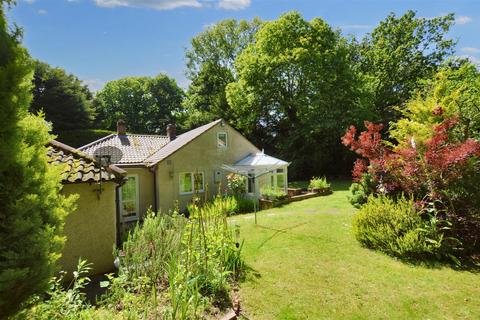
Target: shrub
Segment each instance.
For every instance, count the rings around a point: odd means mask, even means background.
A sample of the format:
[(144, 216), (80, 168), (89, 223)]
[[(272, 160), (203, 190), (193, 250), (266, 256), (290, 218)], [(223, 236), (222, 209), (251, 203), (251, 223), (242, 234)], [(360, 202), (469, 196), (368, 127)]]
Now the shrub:
[(237, 203), (237, 213), (249, 213), (254, 211), (255, 207), (254, 200), (250, 198), (242, 196), (238, 196), (240, 197), (236, 197)]
[(280, 190), (270, 187), (265, 187), (260, 190), (260, 193), (263, 199), (268, 200), (274, 201), (278, 200), (282, 200), (286, 198), (288, 196), (287, 195), (284, 191)]
[[(358, 182), (365, 173), (371, 174), (373, 185), (372, 193), (383, 194), (394, 197), (405, 194), (419, 201), (425, 200), (435, 204), (436, 209), (443, 213), (439, 218), (452, 224), (451, 228), (447, 233), (449, 237), (456, 238), (461, 242), (462, 250), (454, 251), (457, 256), (461, 255), (467, 258), (473, 257), (480, 252), (480, 235), (477, 230), (480, 226), (479, 194), (480, 190), (480, 142), (469, 138), (461, 140), (457, 138), (455, 131), (459, 122), (458, 118), (447, 118), (438, 125), (434, 126), (431, 137), (418, 145), (412, 137), (409, 142), (404, 141), (395, 146), (388, 142), (381, 139), (382, 126), (366, 122), (367, 131), (361, 132), (357, 139), (355, 127), (350, 128), (342, 139), (344, 144), (364, 158), (357, 160), (353, 172), (354, 181)], [(363, 197), (359, 187), (354, 185), (353, 190), (361, 202)], [(437, 107), (436, 113), (441, 113), (441, 107)]]
[(357, 182), (352, 183), (349, 189), (351, 195), (348, 196), (349, 201), (354, 207), (359, 208), (368, 201), (368, 197), (373, 191), (374, 185), (371, 179), (371, 175), (367, 173), (362, 175), (362, 178)]
[(450, 250), (443, 231), (448, 229), (441, 220), (438, 219), (435, 210), (430, 210), (426, 207), (419, 210), (412, 199), (407, 199), (402, 196), (395, 201), (385, 196), (381, 195), (377, 197), (370, 196), (367, 202), (358, 212), (353, 219), (353, 231), (357, 240), (364, 245), (370, 248), (376, 249), (395, 256), (404, 257), (435, 257), (450, 256)]
[(246, 177), (237, 174), (231, 173), (226, 176), (227, 184), (227, 188), (230, 193), (234, 195), (241, 195), (245, 193), (246, 191)]
[(77, 266), (77, 270), (73, 274), (73, 279), (65, 289), (64, 285), (66, 273), (61, 272), (59, 277), (53, 277), (50, 281), (50, 289), (46, 292), (47, 296), (45, 300), (39, 295), (33, 297), (30, 303), (35, 306), (21, 311), (16, 317), (18, 319), (36, 319), (41, 320), (58, 319), (73, 320), (81, 318), (81, 314), (88, 311), (90, 306), (86, 300), (85, 294), (82, 291), (91, 280), (86, 275), (91, 269), (90, 264), (85, 260), (80, 259)]
[(320, 178), (316, 177), (314, 177), (310, 180), (308, 189), (326, 189), (330, 188), (330, 183), (328, 183), (326, 177)]

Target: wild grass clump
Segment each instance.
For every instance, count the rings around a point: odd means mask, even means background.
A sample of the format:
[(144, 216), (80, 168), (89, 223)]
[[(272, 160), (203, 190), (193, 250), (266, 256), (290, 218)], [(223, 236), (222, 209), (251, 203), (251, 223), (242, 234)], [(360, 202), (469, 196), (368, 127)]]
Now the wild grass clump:
[(271, 201), (281, 200), (285, 199), (287, 196), (287, 194), (282, 190), (277, 189), (272, 187), (265, 187), (260, 190), (261, 197), (266, 200), (273, 200)]
[(311, 189), (329, 189), (330, 187), (330, 183), (328, 183), (326, 177), (318, 178), (320, 177), (314, 177), (310, 180), (308, 188)]
[(444, 231), (450, 227), (442, 220), (437, 218), (437, 213), (433, 207), (418, 208), (413, 199), (408, 199), (402, 196), (395, 200), (385, 196), (370, 196), (367, 201), (353, 218), (353, 231), (357, 240), (365, 246), (382, 251), (388, 254), (404, 258), (451, 258), (449, 244), (453, 243), (451, 239), (444, 237)]
[(189, 208), (190, 218), (186, 218), (177, 214), (170, 215), (149, 213), (142, 226), (137, 226), (131, 233), (123, 245), (119, 276), (110, 278), (110, 288), (101, 305), (110, 309), (128, 312), (137, 311), (137, 315), (159, 317), (165, 319), (178, 319), (201, 318), (213, 308), (223, 309), (230, 305), (229, 293), (231, 284), (241, 275), (244, 265), (241, 255), (241, 245), (235, 241), (232, 229), (228, 226), (227, 217), (236, 205), (233, 198), (218, 197), (213, 201), (202, 205), (192, 204)]
[(86, 285), (90, 282), (90, 278), (86, 276), (91, 269), (91, 265), (85, 260), (80, 259), (77, 266), (77, 270), (73, 272), (73, 278), (65, 287), (65, 282), (67, 274), (64, 272), (60, 272), (58, 277), (53, 277), (50, 281), (49, 289), (44, 296), (38, 295), (34, 296), (31, 300), (27, 302), (26, 306), (29, 306), (16, 315), (14, 319), (32, 319), (45, 320), (56, 319), (75, 320), (81, 318), (86, 319), (91, 318), (89, 315), (92, 310), (90, 305), (87, 301), (83, 291)]

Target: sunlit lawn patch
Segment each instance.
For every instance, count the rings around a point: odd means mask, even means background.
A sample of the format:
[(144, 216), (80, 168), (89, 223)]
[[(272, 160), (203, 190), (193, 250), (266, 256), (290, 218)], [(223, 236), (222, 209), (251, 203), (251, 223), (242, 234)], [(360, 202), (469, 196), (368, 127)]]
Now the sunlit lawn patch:
[(251, 215), (238, 216), (231, 219), (231, 223), (240, 225), (242, 236), (245, 240), (244, 251), (246, 261), (253, 270), (242, 285), (240, 293), (245, 314), (251, 319), (413, 319), (480, 319), (480, 274), (468, 271), (456, 271), (446, 266), (430, 267), (409, 265), (383, 254), (361, 247), (351, 234), (351, 220), (355, 211), (347, 201), (348, 183), (333, 183), (334, 193), (329, 196), (310, 199), (258, 213), (258, 226)]

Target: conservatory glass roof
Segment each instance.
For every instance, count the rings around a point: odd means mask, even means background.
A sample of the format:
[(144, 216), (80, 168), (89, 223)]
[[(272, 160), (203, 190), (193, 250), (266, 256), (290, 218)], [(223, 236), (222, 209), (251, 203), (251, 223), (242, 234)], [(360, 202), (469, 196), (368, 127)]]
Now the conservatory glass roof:
[(244, 158), (240, 160), (233, 165), (224, 165), (223, 168), (228, 171), (243, 175), (252, 174), (256, 176), (262, 175), (277, 169), (288, 166), (289, 163), (271, 156), (266, 155), (263, 151), (255, 154), (250, 154)]

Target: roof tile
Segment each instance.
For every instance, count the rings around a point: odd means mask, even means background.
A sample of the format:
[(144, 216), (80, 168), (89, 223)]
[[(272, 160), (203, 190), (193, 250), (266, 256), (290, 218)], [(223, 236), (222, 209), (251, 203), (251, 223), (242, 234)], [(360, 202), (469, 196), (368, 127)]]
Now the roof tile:
[(109, 166), (109, 170), (100, 170), (98, 162), (93, 158), (86, 154), (66, 145), (54, 140), (49, 143), (49, 147), (47, 154), (50, 163), (56, 165), (65, 165), (62, 175), (62, 179), (64, 183), (87, 182), (99, 182), (100, 180), (107, 181), (121, 179), (126, 173), (125, 171), (113, 165)]

